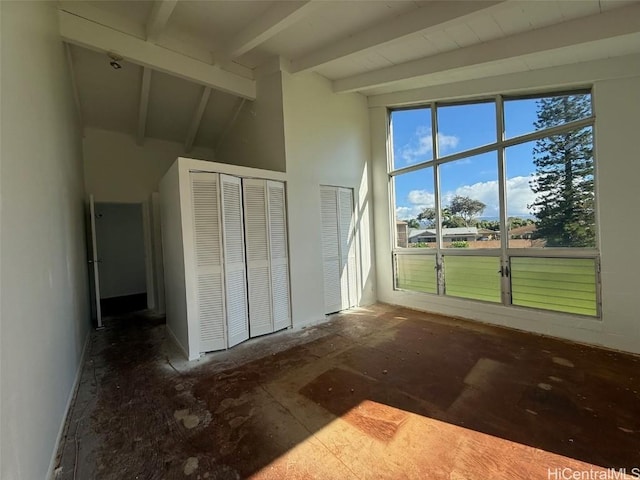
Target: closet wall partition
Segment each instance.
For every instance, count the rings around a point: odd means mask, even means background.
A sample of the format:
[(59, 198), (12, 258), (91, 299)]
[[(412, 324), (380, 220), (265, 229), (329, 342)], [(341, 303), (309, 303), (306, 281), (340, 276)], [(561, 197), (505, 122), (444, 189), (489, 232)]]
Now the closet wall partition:
[(270, 333), (291, 326), (291, 320), (285, 183), (284, 174), (261, 170), (179, 158), (160, 182), (160, 192), (165, 271), (167, 324), (169, 334), (190, 360), (205, 352), (229, 348), (249, 338)]

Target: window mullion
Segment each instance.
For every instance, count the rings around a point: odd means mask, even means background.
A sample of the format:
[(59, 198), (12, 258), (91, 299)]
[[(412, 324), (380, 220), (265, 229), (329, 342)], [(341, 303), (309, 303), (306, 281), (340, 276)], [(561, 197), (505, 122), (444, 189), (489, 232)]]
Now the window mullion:
[(501, 146), (497, 149), (498, 165), (498, 183), (499, 205), (500, 242), (501, 254), (501, 281), (502, 303), (508, 306), (511, 302), (510, 297), (510, 278), (507, 272), (509, 272), (509, 262), (507, 254), (508, 242), (508, 229), (507, 204), (506, 194), (507, 180), (505, 160), (505, 150), (502, 144), (504, 140), (505, 131), (504, 118), (503, 99), (501, 95), (496, 95), (496, 121), (497, 143)]
[[(436, 262), (438, 293), (444, 295), (444, 273), (442, 255), (441, 215), (440, 206), (441, 199), (440, 196), (440, 185), (439, 166), (435, 163), (433, 167), (434, 193), (435, 227), (436, 233)], [(432, 135), (431, 134), (432, 147), (434, 162), (439, 157), (438, 136), (437, 109), (437, 104), (431, 104), (431, 113)]]

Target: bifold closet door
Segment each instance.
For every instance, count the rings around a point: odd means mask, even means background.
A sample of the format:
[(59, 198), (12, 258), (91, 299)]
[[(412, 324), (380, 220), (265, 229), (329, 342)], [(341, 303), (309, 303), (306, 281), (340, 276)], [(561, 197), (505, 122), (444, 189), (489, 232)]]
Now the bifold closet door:
[(325, 313), (331, 313), (349, 308), (357, 304), (357, 260), (354, 233), (355, 229), (353, 203), (353, 190), (346, 188), (326, 186), (321, 186), (321, 223), (324, 284), (324, 297)]
[(353, 190), (345, 188), (337, 188), (338, 202), (338, 213), (340, 244), (341, 266), (341, 276), (342, 308), (346, 309), (357, 305), (357, 270), (356, 259), (355, 236), (354, 208), (353, 201)]
[(242, 186), (240, 178), (221, 174), (220, 179), (222, 198), (221, 206), (222, 216), (224, 255), (224, 267), (226, 311), (228, 339), (227, 346), (231, 347), (249, 338), (245, 252), (244, 230), (243, 225)]
[(273, 332), (273, 319), (271, 295), (271, 280), (269, 250), (269, 239), (266, 180), (257, 179), (243, 179), (244, 208), (248, 291), (250, 328), (250, 336), (253, 337)]
[(336, 187), (321, 187), (321, 232), (323, 264), (324, 288), (324, 309), (325, 313), (332, 313), (343, 309), (342, 305), (340, 275), (340, 263), (339, 240), (338, 218), (337, 213), (338, 207), (336, 191)]
[(224, 300), (224, 283), (222, 265), (222, 241), (220, 225), (220, 208), (219, 175), (214, 173), (190, 172), (193, 214), (197, 306), (199, 322), (200, 352), (205, 352), (227, 348)]
[(243, 179), (248, 292), (249, 306), (250, 337), (253, 337), (269, 333), (290, 326), (288, 255), (287, 242), (285, 192), (284, 183), (256, 179)]
[(269, 236), (273, 319), (274, 331), (289, 327), (291, 323), (290, 304), (290, 289), (288, 255), (286, 211), (285, 188), (283, 182), (267, 181), (268, 200)]

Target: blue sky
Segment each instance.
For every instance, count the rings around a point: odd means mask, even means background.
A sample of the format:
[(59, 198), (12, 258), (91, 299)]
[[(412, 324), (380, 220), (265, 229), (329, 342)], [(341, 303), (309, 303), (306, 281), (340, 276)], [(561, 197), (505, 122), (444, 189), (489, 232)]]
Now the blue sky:
[[(438, 111), (438, 146), (441, 156), (464, 151), (496, 141), (495, 104), (492, 102), (440, 107)], [(482, 217), (493, 219), (498, 218), (497, 152), (491, 152), (442, 165), (440, 172), (441, 191), (444, 205), (455, 195), (464, 195), (481, 201), (487, 205)], [(430, 109), (398, 110), (392, 113), (394, 164), (396, 169), (433, 159)], [(532, 203), (535, 197), (529, 185), (535, 170), (532, 160), (534, 141), (506, 149), (508, 215), (525, 217), (531, 214), (527, 206)], [(424, 207), (433, 207), (433, 170), (431, 168), (395, 177), (397, 217), (401, 219), (414, 218)], [(507, 138), (535, 131), (533, 124), (536, 119), (536, 99), (505, 101), (505, 133)]]

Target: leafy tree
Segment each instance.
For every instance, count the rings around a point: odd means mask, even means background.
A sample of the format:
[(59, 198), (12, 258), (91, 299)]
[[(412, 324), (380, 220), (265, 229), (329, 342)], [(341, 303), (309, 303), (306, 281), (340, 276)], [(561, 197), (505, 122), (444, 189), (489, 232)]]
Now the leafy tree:
[[(589, 127), (543, 138), (537, 141), (533, 150), (536, 176), (530, 184), (532, 190), (537, 196), (530, 207), (537, 218), (536, 225), (536, 238), (545, 238), (547, 246), (595, 247), (594, 178), (594, 170), (592, 132)], [(566, 96), (542, 98), (537, 103), (537, 119), (534, 125), (538, 130), (549, 128), (590, 116), (591, 110), (590, 95), (570, 95)]]
[(475, 217), (481, 214), (487, 206), (483, 202), (464, 196), (457, 195), (451, 200), (449, 208), (452, 216), (457, 216), (463, 219), (464, 223), (464, 226), (469, 227)]
[(444, 210), (443, 208), (442, 224), (444, 228), (454, 228), (463, 227), (467, 226), (465, 219), (458, 215), (452, 215), (449, 209), (445, 208)]
[(476, 226), (483, 229), (495, 231), (499, 231), (500, 229), (500, 222), (496, 220), (482, 220), (478, 222), (477, 222)]
[(423, 221), (427, 223), (427, 226), (431, 227), (433, 226), (435, 222), (436, 214), (435, 208), (429, 207), (427, 207), (421, 212), (417, 215), (417, 220), (422, 222)]
[[(486, 206), (484, 203), (464, 196), (455, 196), (451, 201), (449, 206), (442, 207), (441, 216), (442, 226), (445, 228), (469, 227), (475, 217), (483, 212)], [(421, 222), (425, 222), (429, 228), (435, 226), (436, 212), (434, 207), (428, 207), (418, 214), (417, 219)]]
[(408, 219), (410, 220), (406, 220), (408, 228), (413, 229), (418, 229), (420, 228), (420, 224), (418, 220), (416, 219)]
[(520, 217), (508, 217), (507, 222), (509, 229), (513, 229), (533, 224), (536, 222), (532, 219), (524, 219)]

